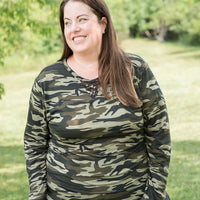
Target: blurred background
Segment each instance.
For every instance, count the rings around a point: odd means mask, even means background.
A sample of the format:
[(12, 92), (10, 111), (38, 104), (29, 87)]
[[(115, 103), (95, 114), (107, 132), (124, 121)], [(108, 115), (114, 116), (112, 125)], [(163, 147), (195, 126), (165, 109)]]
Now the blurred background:
[[(200, 180), (200, 74), (200, 0), (106, 0), (107, 4), (110, 9), (120, 46), (127, 52), (138, 54), (146, 60), (150, 66), (160, 85), (166, 99), (170, 120), (172, 143), (172, 155), (167, 190), (172, 200), (200, 200), (200, 194), (199, 188)], [(21, 200), (28, 199), (28, 193), (29, 189), (25, 165), (25, 161), (23, 149), (23, 134), (26, 121), (30, 91), (34, 80), (38, 73), (46, 66), (55, 62), (60, 58), (62, 51), (62, 41), (59, 23), (59, 6), (62, 0), (1, 0), (0, 3), (0, 185), (0, 200)]]

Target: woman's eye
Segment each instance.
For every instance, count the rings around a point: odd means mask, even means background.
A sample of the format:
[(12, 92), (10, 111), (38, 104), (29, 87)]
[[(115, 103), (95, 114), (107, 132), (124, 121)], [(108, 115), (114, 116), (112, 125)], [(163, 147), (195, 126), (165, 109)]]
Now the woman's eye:
[(83, 22), (87, 20), (86, 18), (81, 18), (80, 17), (79, 22)]
[(71, 23), (66, 21), (65, 24), (65, 26), (69, 26), (70, 24)]

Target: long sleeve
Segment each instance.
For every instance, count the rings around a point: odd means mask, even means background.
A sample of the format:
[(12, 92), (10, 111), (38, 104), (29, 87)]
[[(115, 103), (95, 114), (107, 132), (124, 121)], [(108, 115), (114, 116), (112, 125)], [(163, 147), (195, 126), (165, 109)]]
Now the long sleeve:
[(48, 145), (48, 137), (49, 139), (47, 124), (45, 118), (45, 110), (44, 105), (43, 94), (42, 90), (37, 81), (35, 81), (32, 90), (30, 97), (28, 116), (27, 122), (24, 135), (24, 148), (26, 160), (26, 165), (28, 174), (30, 189), (29, 200), (46, 200), (46, 156)]
[(170, 158), (171, 148), (170, 143), (170, 139), (169, 124), (167, 110), (165, 101), (163, 95), (157, 82), (155, 78), (150, 69), (146, 63), (144, 63), (144, 69), (142, 73), (142, 77), (140, 85), (142, 104), (143, 113), (144, 117), (144, 122), (145, 140), (147, 152), (149, 159), (149, 177), (147, 186), (145, 192), (145, 194), (142, 199), (145, 200), (149, 199), (150, 200), (161, 200), (168, 199), (167, 193), (165, 192), (167, 181)]

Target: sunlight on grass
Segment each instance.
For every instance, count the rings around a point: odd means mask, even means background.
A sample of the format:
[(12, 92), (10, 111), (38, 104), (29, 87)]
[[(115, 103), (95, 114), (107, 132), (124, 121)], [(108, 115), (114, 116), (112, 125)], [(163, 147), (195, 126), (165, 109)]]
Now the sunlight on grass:
[(194, 140), (194, 141), (189, 140), (187, 141), (181, 141), (173, 142), (172, 149), (173, 149), (172, 154), (172, 159), (171, 163), (169, 180), (168, 189), (170, 193), (173, 198), (171, 199), (187, 200), (189, 199), (194, 200), (198, 200), (200, 196), (199, 197), (199, 192), (200, 168), (200, 147), (199, 142)]
[[(0, 174), (3, 174), (8, 173), (13, 175), (15, 173), (25, 169), (25, 168), (24, 164), (18, 164), (17, 166), (16, 164), (14, 168), (8, 165), (5, 165), (5, 168), (1, 168), (0, 170)], [(13, 179), (13, 181), (18, 181), (14, 179)], [(8, 179), (7, 181), (9, 181)]]
[(28, 199), (28, 189), (27, 184), (28, 186), (27, 180), (27, 176), (25, 170), (25, 168), (20, 166), (19, 168), (17, 167), (16, 166), (16, 170), (14, 170), (15, 166), (9, 169), (11, 170), (7, 171), (8, 172), (0, 173), (1, 188), (0, 191), (0, 199), (3, 200), (23, 200)]
[[(8, 75), (2, 76), (1, 80), (4, 84), (6, 92), (6, 94), (0, 102), (0, 108), (1, 112), (0, 116), (0, 120), (5, 122), (1, 124), (0, 129), (0, 134), (1, 132), (0, 138), (2, 142), (3, 140), (5, 144), (16, 144), (21, 143), (21, 145), (23, 140), (22, 140), (25, 123), (25, 121), (27, 113), (29, 96), (31, 88), (34, 78), (37, 74), (32, 72), (33, 73), (26, 73), (14, 75)], [(17, 133), (18, 134), (13, 134), (13, 133)]]
[(40, 55), (30, 55), (23, 51), (24, 52), (16, 52), (11, 56), (6, 58), (5, 61), (5, 66), (1, 69), (0, 67), (0, 75), (12, 74), (19, 73), (23, 73), (26, 71), (33, 71), (37, 70), (39, 71), (44, 67), (47, 65), (51, 64), (56, 61), (61, 57), (61, 52), (62, 52), (61, 50), (56, 53)]
[[(1, 154), (0, 161), (0, 181), (1, 185), (0, 190), (0, 199), (3, 200), (21, 200), (28, 199), (27, 195), (28, 193), (28, 187), (27, 176), (25, 166), (25, 160), (23, 152), (23, 145), (15, 144), (18, 142), (13, 142), (12, 145), (5, 145), (5, 143), (12, 143), (10, 142), (6, 142), (3, 140), (0, 141), (4, 141), (4, 145), (0, 145), (0, 150)], [(14, 134), (13, 133), (9, 136), (13, 136)], [(18, 132), (17, 135), (21, 135)], [(9, 138), (12, 139), (12, 137)]]

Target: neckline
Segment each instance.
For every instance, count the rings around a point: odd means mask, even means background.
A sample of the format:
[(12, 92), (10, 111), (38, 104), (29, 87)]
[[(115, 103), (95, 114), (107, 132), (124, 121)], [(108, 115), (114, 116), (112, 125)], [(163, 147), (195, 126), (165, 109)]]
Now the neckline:
[(89, 83), (97, 82), (98, 81), (98, 77), (93, 79), (89, 79), (82, 77), (79, 75), (73, 70), (72, 69), (68, 64), (66, 59), (63, 60), (63, 61), (65, 68), (66, 66), (67, 71), (69, 71), (72, 75), (74, 77), (78, 79), (82, 82), (91, 82)]

